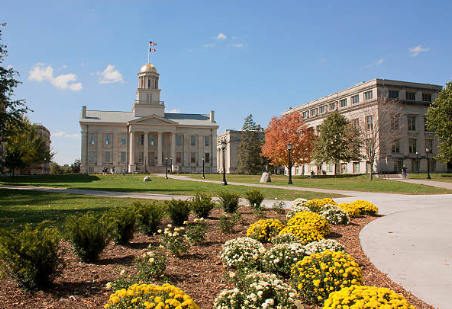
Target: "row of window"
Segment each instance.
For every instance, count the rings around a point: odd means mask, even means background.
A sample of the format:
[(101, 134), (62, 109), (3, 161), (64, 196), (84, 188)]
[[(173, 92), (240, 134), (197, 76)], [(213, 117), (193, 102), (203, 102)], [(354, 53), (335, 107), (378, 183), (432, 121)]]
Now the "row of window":
[[(104, 136), (104, 141), (105, 145), (112, 145), (112, 134), (107, 132)], [(89, 145), (95, 145), (95, 139), (96, 133), (89, 133)], [(153, 146), (156, 144), (155, 139), (156, 139), (154, 134), (150, 134), (149, 137), (148, 145)], [(120, 137), (120, 142), (119, 140), (120, 145), (126, 145), (127, 141), (126, 134), (121, 134)], [(196, 146), (196, 135), (191, 135), (190, 138), (190, 146)], [(138, 145), (144, 145), (144, 134), (140, 134), (138, 137)], [(176, 135), (176, 145), (179, 146), (182, 144), (182, 135)], [(204, 136), (204, 146), (210, 146), (210, 136)], [(165, 135), (162, 135), (162, 145), (165, 145)]]
[[(416, 92), (408, 91), (406, 91), (406, 100), (411, 101), (415, 101), (416, 99)], [(399, 91), (395, 90), (389, 90), (388, 97), (390, 99), (399, 99)], [(422, 93), (422, 101), (427, 102), (432, 102), (432, 94), (426, 93)]]
[[(138, 163), (144, 163), (145, 159), (147, 161), (146, 164), (153, 166), (155, 161), (158, 159), (151, 156), (148, 158), (144, 156), (144, 152), (138, 152)], [(112, 152), (110, 151), (105, 151), (103, 156), (104, 160), (103, 163), (113, 163)], [(89, 151), (88, 158), (88, 163), (96, 163), (95, 153), (94, 151)], [(119, 163), (125, 165), (127, 157), (127, 152), (120, 152), (120, 159)], [(197, 163), (197, 159), (198, 153), (194, 152), (190, 152), (190, 163)], [(175, 163), (182, 163), (182, 152), (176, 152)], [(204, 163), (210, 163), (210, 153), (204, 153)], [(166, 154), (162, 153), (162, 160), (161, 164), (165, 164), (165, 155)], [(168, 164), (172, 164), (169, 161)]]
[[(410, 138), (408, 141), (408, 152), (411, 154), (419, 154), (417, 144), (417, 139)], [(392, 153), (400, 153), (400, 140), (397, 140), (393, 142), (392, 147)], [(433, 139), (426, 139), (425, 142), (425, 148), (429, 148), (429, 153), (432, 153), (433, 145)]]

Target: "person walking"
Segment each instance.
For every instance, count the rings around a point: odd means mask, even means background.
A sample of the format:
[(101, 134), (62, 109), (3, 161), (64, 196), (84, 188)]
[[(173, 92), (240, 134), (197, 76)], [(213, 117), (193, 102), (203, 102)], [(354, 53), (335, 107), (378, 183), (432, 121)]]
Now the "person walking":
[(406, 179), (407, 175), (407, 169), (406, 165), (403, 165), (402, 169), (402, 173), (403, 179)]

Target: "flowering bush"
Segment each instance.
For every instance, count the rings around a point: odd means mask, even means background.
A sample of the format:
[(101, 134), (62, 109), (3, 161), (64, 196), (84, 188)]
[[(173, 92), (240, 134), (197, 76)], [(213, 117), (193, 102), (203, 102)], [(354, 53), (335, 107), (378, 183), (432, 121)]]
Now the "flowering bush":
[(329, 223), (327, 222), (325, 218), (324, 218), (318, 214), (311, 212), (300, 212), (295, 215), (288, 221), (287, 226), (296, 226), (294, 225), (310, 226), (314, 228), (319, 231), (322, 235), (323, 237), (322, 238), (326, 236), (330, 233)]
[(199, 245), (205, 242), (205, 236), (207, 231), (208, 225), (204, 219), (202, 218), (195, 218), (193, 223), (185, 222), (183, 224), (187, 224), (186, 229), (186, 235), (191, 243), (197, 245)]
[(308, 200), (302, 198), (299, 198), (295, 199), (292, 203), (292, 208), (300, 207), (301, 206), (305, 206), (305, 205)]
[(258, 241), (254, 239), (246, 237), (242, 237), (227, 241), (222, 247), (221, 255), (221, 259), (224, 265), (230, 268), (240, 269), (243, 268), (258, 268), (260, 261), (260, 257), (265, 251), (263, 245)]
[(281, 280), (277, 279), (275, 275), (256, 272), (246, 276), (241, 287), (221, 292), (216, 299), (213, 307), (216, 309), (228, 309), (232, 308), (237, 309), (241, 308), (258, 309), (258, 308), (293, 309), (299, 308), (302, 305), (298, 299), (299, 297), (295, 289), (292, 288)]
[(320, 199), (312, 199), (305, 203), (305, 206), (309, 208), (310, 210), (314, 212), (318, 212), (325, 203)]
[(294, 204), (296, 200), (295, 200), (292, 205), (291, 209), (286, 215), (286, 219), (289, 220), (296, 214), (303, 211), (312, 211), (307, 207), (303, 205), (305, 204), (299, 204), (301, 203), (295, 204)]
[(415, 307), (409, 304), (407, 300), (402, 296), (387, 288), (381, 288), (365, 286), (358, 286), (354, 285), (349, 287), (344, 288), (339, 291), (331, 293), (329, 297), (324, 304), (324, 309), (328, 309), (343, 308), (343, 305), (347, 305), (350, 308), (389, 308), (410, 309), (414, 309)]
[(294, 226), (288, 226), (283, 229), (280, 231), (280, 235), (287, 234), (291, 234), (299, 238), (299, 242), (302, 244), (306, 244), (311, 242), (320, 240), (324, 238), (323, 234), (320, 232), (315, 228), (311, 226), (305, 225), (296, 225)]
[(161, 230), (157, 231), (161, 234), (160, 244), (164, 247), (177, 257), (181, 256), (189, 250), (190, 244), (187, 236), (183, 234), (185, 227), (177, 227), (173, 228), (171, 224), (168, 224), (166, 228), (165, 228), (163, 232)]
[(361, 269), (351, 256), (346, 253), (327, 250), (322, 253), (313, 254), (304, 258), (303, 260), (294, 265), (292, 269), (291, 278), (304, 300), (310, 303), (316, 303), (321, 304), (327, 299), (330, 293), (352, 285), (361, 285), (363, 280)]
[(286, 278), (290, 277), (292, 267), (296, 262), (300, 261), (307, 255), (305, 247), (299, 243), (286, 244), (280, 244), (273, 247), (266, 251), (262, 259), (262, 267), (264, 271), (280, 275)]
[(271, 243), (272, 243), (275, 245), (279, 244), (292, 243), (301, 243), (301, 239), (298, 237), (294, 235), (290, 234), (279, 234), (271, 239)]
[(347, 212), (337, 206), (328, 204), (323, 207), (322, 208), (320, 214), (323, 217), (328, 221), (328, 223), (335, 225), (340, 224), (348, 224), (350, 220), (350, 218)]
[(378, 208), (373, 204), (367, 201), (363, 200), (357, 200), (351, 203), (350, 203), (352, 207), (359, 209), (360, 213), (360, 215), (371, 215), (373, 216), (378, 214)]
[(283, 214), (285, 213), (286, 205), (284, 201), (279, 201), (276, 197), (275, 200), (272, 206), (273, 211), (274, 211), (279, 214)]
[(346, 211), (349, 216), (349, 217), (354, 218), (359, 216), (360, 214), (360, 212), (358, 208), (351, 206), (351, 204), (349, 203), (342, 203), (338, 205), (338, 207), (345, 211)]
[(277, 219), (268, 219), (266, 220), (260, 220), (254, 223), (248, 228), (247, 232), (247, 236), (254, 239), (258, 240), (262, 242), (270, 242), (271, 238), (277, 235), (285, 226)]
[(326, 204), (333, 205), (337, 206), (339, 204), (332, 199), (330, 198), (323, 198), (322, 201), (323, 205), (328, 205)]
[(162, 276), (166, 268), (166, 255), (161, 248), (155, 249), (153, 251), (150, 245), (149, 250), (147, 250), (140, 256), (135, 259), (135, 265), (138, 271), (138, 281), (146, 281), (150, 279), (155, 279)]
[(321, 253), (327, 250), (334, 251), (338, 251), (345, 252), (345, 247), (340, 243), (335, 240), (331, 239), (323, 239), (319, 241), (315, 241), (310, 243), (305, 246), (306, 252), (309, 255), (319, 253)]
[(178, 288), (166, 283), (161, 286), (152, 284), (147, 285), (145, 284), (140, 285), (135, 284), (125, 289), (118, 290), (110, 296), (108, 303), (104, 307), (105, 309), (142, 308), (151, 309), (149, 308), (162, 309), (174, 309), (176, 308), (199, 309), (199, 306), (186, 294)]

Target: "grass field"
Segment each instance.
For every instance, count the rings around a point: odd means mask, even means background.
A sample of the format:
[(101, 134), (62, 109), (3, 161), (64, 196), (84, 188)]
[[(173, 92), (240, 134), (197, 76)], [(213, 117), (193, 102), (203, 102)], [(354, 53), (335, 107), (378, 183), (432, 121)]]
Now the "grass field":
[[(220, 191), (225, 191), (234, 192), (243, 197), (245, 193), (251, 189), (250, 187), (233, 185), (223, 186), (213, 183), (206, 183), (168, 179), (166, 180), (162, 177), (151, 175), (152, 182), (143, 182), (143, 175), (109, 175), (105, 176), (99, 175), (43, 175), (41, 176), (24, 176), (16, 177), (14, 182), (10, 182), (11, 178), (1, 178), (0, 183), (4, 184), (67, 188), (129, 192), (150, 193), (154, 193), (176, 195), (194, 195), (196, 192), (201, 191), (217, 197)], [(301, 197), (308, 199), (328, 197), (337, 197), (341, 196), (337, 194), (320, 193), (305, 191), (296, 191), (273, 188), (258, 188), (268, 200), (276, 198), (287, 200), (292, 200), (296, 198)]]
[[(338, 190), (346, 190), (370, 192), (380, 192), (406, 194), (429, 194), (452, 193), (450, 190), (415, 184), (403, 183), (403, 182), (374, 178), (371, 182), (368, 175), (340, 175), (336, 178), (329, 175), (318, 175), (311, 179), (306, 176), (292, 176), (293, 184), (290, 186), (295, 186), (307, 188), (318, 188)], [(227, 182), (237, 182), (259, 184), (260, 179), (260, 175), (227, 175)], [(283, 175), (272, 175), (272, 185), (287, 186), (288, 177)], [(209, 179), (218, 180), (222, 180), (222, 175), (213, 174), (206, 177)], [(199, 179), (203, 176), (192, 174), (187, 176)]]
[[(450, 173), (445, 173), (443, 174), (430, 174), (432, 182), (433, 181), (447, 182), (452, 183), (452, 174)], [(413, 179), (426, 180), (427, 174), (425, 173), (409, 173), (407, 178), (409, 179)]]

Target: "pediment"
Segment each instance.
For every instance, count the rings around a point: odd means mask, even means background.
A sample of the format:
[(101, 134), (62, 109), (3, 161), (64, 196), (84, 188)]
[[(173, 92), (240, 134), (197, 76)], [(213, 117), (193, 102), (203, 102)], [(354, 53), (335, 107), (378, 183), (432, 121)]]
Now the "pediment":
[(142, 125), (177, 125), (177, 123), (171, 120), (155, 115), (150, 115), (152, 116), (147, 116), (136, 119), (129, 121), (129, 124)]

